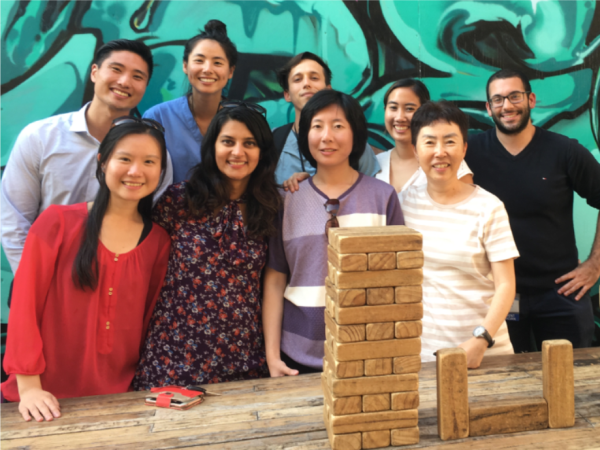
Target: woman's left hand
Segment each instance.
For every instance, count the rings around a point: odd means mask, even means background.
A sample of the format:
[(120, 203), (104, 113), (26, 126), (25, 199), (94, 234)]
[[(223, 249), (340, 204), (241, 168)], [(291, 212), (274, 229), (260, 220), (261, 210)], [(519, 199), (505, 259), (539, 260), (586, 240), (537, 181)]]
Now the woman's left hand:
[(290, 178), (283, 183), (284, 190), (293, 193), (299, 190), (299, 183), (306, 179), (310, 177), (310, 174), (305, 172), (299, 172), (293, 174)]
[(465, 349), (467, 356), (467, 367), (470, 369), (474, 369), (479, 367), (484, 356), (484, 354), (488, 347), (487, 340), (479, 338), (473, 337), (459, 345), (459, 347)]

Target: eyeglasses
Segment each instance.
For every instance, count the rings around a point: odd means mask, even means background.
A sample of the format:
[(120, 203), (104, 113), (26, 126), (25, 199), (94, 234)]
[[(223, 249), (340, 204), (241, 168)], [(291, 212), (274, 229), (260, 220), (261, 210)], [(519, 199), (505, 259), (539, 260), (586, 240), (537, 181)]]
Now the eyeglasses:
[(220, 107), (227, 108), (244, 107), (258, 113), (262, 115), (266, 118), (267, 109), (262, 106), (258, 104), (253, 103), (234, 100), (225, 100), (220, 102)]
[(526, 95), (530, 94), (530, 91), (515, 91), (510, 93), (510, 94), (506, 96), (496, 95), (490, 98), (489, 97), (489, 102), (495, 107), (501, 107), (504, 103), (505, 99), (507, 99), (513, 104), (517, 104), (523, 101)]
[(157, 130), (164, 134), (165, 130), (163, 126), (158, 122), (152, 119), (144, 118), (140, 118), (132, 116), (123, 116), (113, 120), (112, 127), (121, 126), (119, 125), (134, 123), (140, 123), (149, 127)]
[(337, 214), (339, 210), (340, 205), (340, 201), (337, 199), (330, 199), (325, 202), (324, 206), (327, 212), (330, 216), (325, 225), (325, 234), (328, 235), (329, 228), (335, 228), (339, 227), (339, 223), (337, 218)]

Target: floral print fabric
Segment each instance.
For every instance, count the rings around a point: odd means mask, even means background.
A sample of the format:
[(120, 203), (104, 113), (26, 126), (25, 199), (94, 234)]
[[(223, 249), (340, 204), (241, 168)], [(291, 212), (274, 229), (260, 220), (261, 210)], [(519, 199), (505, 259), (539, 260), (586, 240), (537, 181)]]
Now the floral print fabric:
[(215, 383), (261, 377), (268, 375), (261, 322), (260, 287), (261, 272), (266, 260), (267, 243), (262, 239), (247, 239), (241, 212), (237, 201), (232, 201), (215, 214), (207, 213), (200, 217), (189, 216), (189, 209), (185, 195), (185, 181), (169, 188), (156, 205), (153, 217), (171, 236), (172, 244), (167, 273), (149, 328), (147, 339), (141, 353), (141, 358), (134, 382), (134, 389), (141, 390), (159, 386)]

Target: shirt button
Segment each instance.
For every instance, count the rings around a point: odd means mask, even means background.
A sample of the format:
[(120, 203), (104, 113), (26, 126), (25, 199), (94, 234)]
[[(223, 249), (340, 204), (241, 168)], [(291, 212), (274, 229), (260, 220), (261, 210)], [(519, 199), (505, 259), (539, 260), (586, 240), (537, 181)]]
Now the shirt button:
[(113, 291), (113, 288), (111, 287), (110, 286), (109, 291)]
[(115, 255), (114, 261), (118, 261), (118, 256), (119, 256), (116, 252)]
[(109, 320), (108, 322), (107, 320), (106, 325), (109, 326), (110, 324)]
[(110, 326), (107, 325), (106, 328), (107, 330), (110, 329)]
[(110, 297), (113, 293), (114, 292), (110, 292), (110, 290), (108, 294)]

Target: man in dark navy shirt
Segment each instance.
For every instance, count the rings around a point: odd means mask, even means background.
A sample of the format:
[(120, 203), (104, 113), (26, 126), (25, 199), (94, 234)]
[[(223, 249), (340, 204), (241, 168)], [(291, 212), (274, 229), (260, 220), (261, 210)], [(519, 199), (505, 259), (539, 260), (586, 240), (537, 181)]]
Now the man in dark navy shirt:
[(573, 200), (575, 192), (585, 199), (590, 206), (600, 210), (600, 165), (589, 151), (574, 139), (533, 126), (529, 111), (536, 106), (536, 97), (527, 78), (516, 70), (504, 69), (491, 76), (487, 85), (487, 111), (496, 124), (495, 128), (469, 138), (466, 160), (474, 175), (474, 182), (500, 198), (505, 204), (516, 244), (521, 256), (515, 262), (517, 293), (514, 307), (518, 309), (517, 321), (507, 321), (512, 342), (516, 352), (541, 350), (541, 342), (550, 339), (569, 339), (576, 348), (591, 346), (594, 328), (593, 314), (589, 292), (600, 276), (600, 235), (597, 221), (595, 238), (589, 258), (581, 264), (578, 259), (573, 222)]

